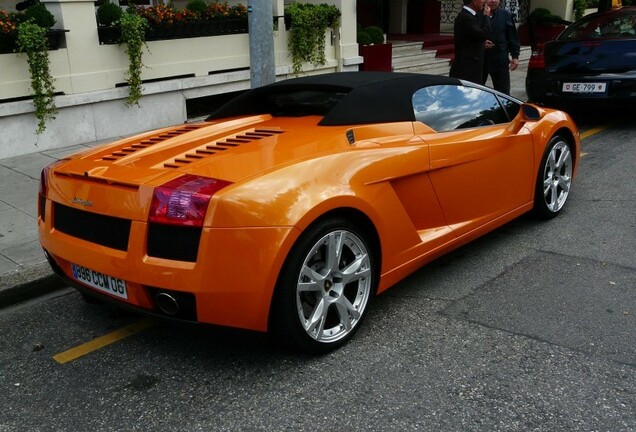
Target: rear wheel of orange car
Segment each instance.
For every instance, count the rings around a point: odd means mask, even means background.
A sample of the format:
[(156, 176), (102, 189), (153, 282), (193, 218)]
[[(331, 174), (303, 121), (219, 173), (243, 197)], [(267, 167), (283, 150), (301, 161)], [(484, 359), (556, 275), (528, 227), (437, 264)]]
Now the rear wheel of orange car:
[(539, 169), (535, 193), (534, 209), (536, 214), (543, 218), (550, 218), (554, 217), (562, 210), (565, 205), (571, 189), (573, 168), (573, 160), (571, 146), (565, 138), (559, 135), (555, 135), (550, 141), (543, 156)]
[(365, 232), (346, 220), (338, 219), (326, 219), (309, 227), (292, 249), (281, 274), (272, 306), (271, 327), (273, 335), (279, 341), (296, 349), (315, 354), (325, 353), (340, 347), (350, 339), (360, 326), (375, 292), (378, 276), (374, 254)]

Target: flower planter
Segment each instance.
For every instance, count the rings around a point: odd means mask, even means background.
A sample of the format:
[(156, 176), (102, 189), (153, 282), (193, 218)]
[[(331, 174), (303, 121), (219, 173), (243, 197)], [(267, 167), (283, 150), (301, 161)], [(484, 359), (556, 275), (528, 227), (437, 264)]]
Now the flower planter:
[(392, 43), (383, 43), (385, 44), (363, 45), (359, 45), (359, 53), (364, 59), (363, 63), (360, 65), (359, 70), (364, 71), (381, 71), (392, 72)]
[[(248, 23), (247, 18), (237, 18), (233, 19), (206, 20), (187, 22), (177, 22), (169, 26), (154, 26), (146, 29), (145, 36), (146, 41), (164, 40), (221, 35), (244, 33), (248, 33)], [(98, 26), (98, 35), (100, 44), (117, 44), (120, 38), (120, 31), (118, 27), (114, 26)]]
[[(17, 39), (17, 32), (12, 33), (0, 33), (0, 54), (18, 52)], [(48, 50), (56, 50), (65, 43), (65, 33), (69, 31), (64, 29), (49, 29), (47, 32), (47, 46)]]
[(17, 37), (17, 33), (0, 33), (0, 53), (10, 53), (17, 49), (17, 43), (16, 45)]
[(121, 36), (121, 32), (119, 27), (113, 26), (98, 26), (97, 30), (98, 32), (98, 36), (100, 44), (117, 44)]

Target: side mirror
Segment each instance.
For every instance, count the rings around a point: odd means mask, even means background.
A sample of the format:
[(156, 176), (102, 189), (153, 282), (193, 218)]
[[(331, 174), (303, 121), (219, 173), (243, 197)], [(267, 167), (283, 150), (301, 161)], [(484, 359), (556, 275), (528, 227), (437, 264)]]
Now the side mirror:
[(519, 112), (515, 118), (511, 121), (507, 129), (510, 133), (515, 134), (519, 133), (524, 124), (530, 122), (534, 122), (538, 121), (545, 116), (546, 112), (539, 107), (527, 103), (523, 103)]
[(524, 121), (537, 121), (541, 119), (545, 113), (544, 111), (536, 107), (536, 106), (524, 103), (521, 107), (521, 111), (522, 117)]

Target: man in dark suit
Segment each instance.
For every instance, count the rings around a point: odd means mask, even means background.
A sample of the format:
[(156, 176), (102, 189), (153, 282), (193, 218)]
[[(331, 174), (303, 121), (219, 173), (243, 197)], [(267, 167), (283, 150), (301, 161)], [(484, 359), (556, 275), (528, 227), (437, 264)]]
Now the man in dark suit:
[(464, 5), (455, 20), (454, 27), (455, 57), (450, 70), (450, 76), (471, 81), (479, 84), (483, 84), (483, 73), (484, 53), (486, 48), (492, 47), (492, 42), (487, 40), (490, 30), (490, 24), (489, 20), (490, 8), (484, 4), (484, 0), (463, 0)]
[(520, 43), (514, 20), (510, 12), (500, 7), (501, 0), (486, 0), (486, 4), (490, 9), (490, 19), (491, 31), (488, 39), (494, 44), (491, 48), (486, 49), (485, 53), (483, 82), (485, 83), (489, 74), (492, 78), (493, 88), (506, 94), (510, 94), (510, 71), (515, 70), (518, 66), (518, 59), (520, 52)]

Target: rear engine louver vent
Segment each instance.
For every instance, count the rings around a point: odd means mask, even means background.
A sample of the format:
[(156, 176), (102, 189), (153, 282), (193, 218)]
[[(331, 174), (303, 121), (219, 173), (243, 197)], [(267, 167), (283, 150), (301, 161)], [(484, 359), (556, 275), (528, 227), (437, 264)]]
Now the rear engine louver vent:
[(207, 126), (206, 124), (190, 124), (192, 125), (187, 125), (175, 130), (161, 134), (156, 136), (150, 137), (114, 152), (109, 155), (105, 156), (100, 160), (109, 161), (114, 161), (131, 154), (139, 150), (149, 147), (167, 140), (189, 132), (194, 131), (202, 127)]
[(179, 168), (190, 163), (206, 158), (244, 144), (283, 133), (281, 129), (255, 129), (255, 130), (247, 132), (220, 140), (212, 144), (207, 144), (176, 158), (170, 162), (165, 163), (163, 167), (170, 168)]

